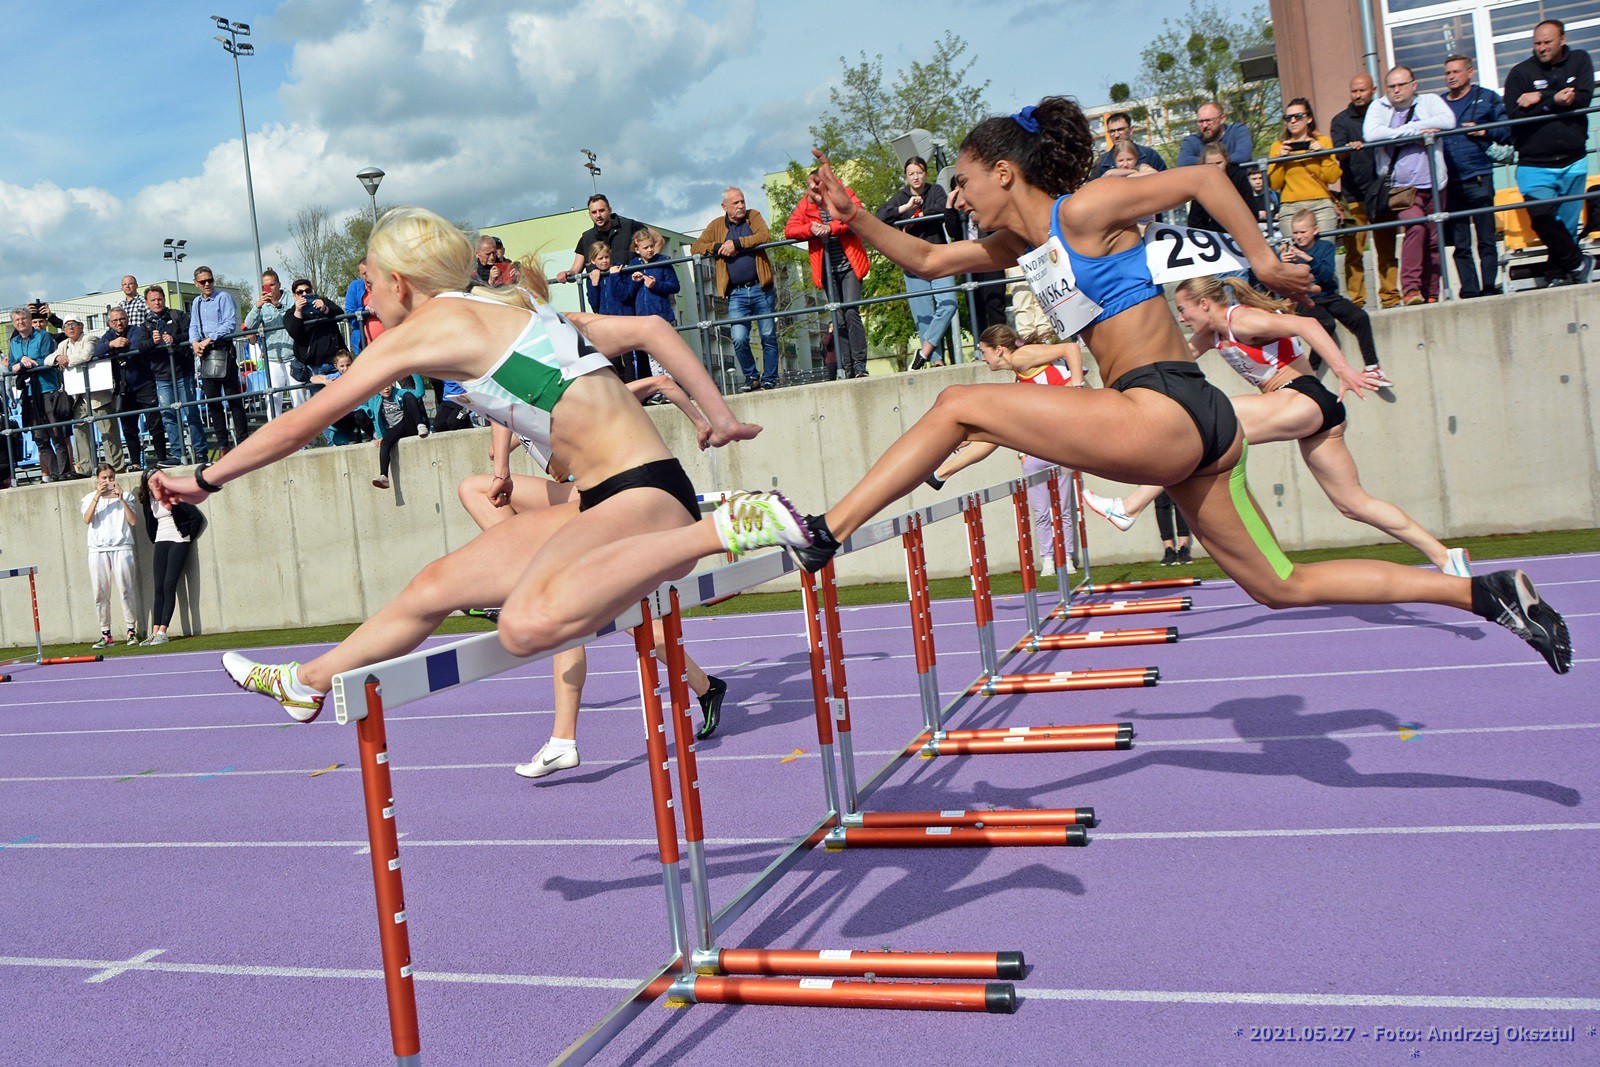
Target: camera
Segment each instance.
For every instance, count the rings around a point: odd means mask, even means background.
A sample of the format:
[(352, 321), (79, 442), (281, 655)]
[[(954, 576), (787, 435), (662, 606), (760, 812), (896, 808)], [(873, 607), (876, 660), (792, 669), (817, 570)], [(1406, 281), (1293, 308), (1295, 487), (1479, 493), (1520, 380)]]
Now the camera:
[[(306, 318), (323, 316), (331, 313), (331, 303), (313, 291), (305, 296), (302, 317)], [(314, 303), (319, 300), (323, 301), (325, 308), (317, 308)]]

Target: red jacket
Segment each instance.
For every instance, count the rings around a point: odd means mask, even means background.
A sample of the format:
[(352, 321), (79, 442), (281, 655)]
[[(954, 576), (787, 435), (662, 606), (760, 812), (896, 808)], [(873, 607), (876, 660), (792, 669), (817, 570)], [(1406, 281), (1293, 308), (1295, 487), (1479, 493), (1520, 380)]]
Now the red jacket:
[[(818, 289), (825, 289), (823, 274), (823, 248), (826, 238), (812, 236), (810, 225), (822, 222), (819, 206), (803, 194), (785, 226), (785, 236), (791, 238), (809, 238), (808, 244), (814, 284)], [(847, 226), (835, 218), (829, 221), (830, 232), (839, 238), (849, 264), (858, 278), (865, 279), (869, 269), (868, 259), (862, 241)], [(852, 200), (861, 211), (860, 202), (854, 191), (846, 188)]]

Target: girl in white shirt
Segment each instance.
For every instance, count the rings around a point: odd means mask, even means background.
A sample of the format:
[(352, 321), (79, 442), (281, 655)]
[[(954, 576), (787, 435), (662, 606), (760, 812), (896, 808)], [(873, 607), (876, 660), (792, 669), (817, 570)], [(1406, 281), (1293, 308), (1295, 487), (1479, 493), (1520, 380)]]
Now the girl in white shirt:
[(95, 489), (84, 497), (80, 506), (87, 527), (88, 561), (101, 636), (92, 647), (97, 649), (113, 647), (110, 620), (110, 586), (115, 581), (127, 627), (127, 645), (138, 644), (136, 628), (137, 610), (133, 529), (138, 521), (132, 496), (121, 488), (110, 465), (102, 462), (97, 468)]

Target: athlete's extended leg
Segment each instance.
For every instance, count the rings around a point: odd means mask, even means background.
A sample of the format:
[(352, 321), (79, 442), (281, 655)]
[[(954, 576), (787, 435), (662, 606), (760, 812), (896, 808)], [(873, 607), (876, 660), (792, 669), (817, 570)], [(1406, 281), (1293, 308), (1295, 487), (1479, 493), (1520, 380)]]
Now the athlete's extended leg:
[(1243, 457), (1231, 472), (1189, 479), (1168, 489), (1216, 563), (1256, 601), (1272, 608), (1334, 604), (1433, 603), (1468, 611), (1511, 630), (1539, 651), (1557, 673), (1565, 673), (1571, 662), (1570, 642), (1563, 618), (1541, 600), (1522, 571), (1505, 571), (1474, 578), (1457, 577), (1382, 561), (1358, 559), (1292, 565), (1274, 539), (1246, 483)]
[(1417, 549), (1437, 568), (1444, 570), (1449, 561), (1449, 550), (1398, 506), (1371, 496), (1362, 486), (1354, 459), (1341, 435), (1331, 433), (1298, 442), (1307, 466), (1329, 499), (1346, 518), (1366, 523)]
[(1189, 474), (1200, 459), (1202, 445), (1192, 420), (1176, 403), (1149, 390), (1041, 390), (1026, 384), (988, 384), (950, 387), (941, 392), (933, 408), (889, 448), (853, 489), (825, 515), (827, 526), (840, 541), (894, 501), (922, 483), (963, 440), (984, 441), (1021, 451), (1052, 463), (1123, 482), (1176, 481)]

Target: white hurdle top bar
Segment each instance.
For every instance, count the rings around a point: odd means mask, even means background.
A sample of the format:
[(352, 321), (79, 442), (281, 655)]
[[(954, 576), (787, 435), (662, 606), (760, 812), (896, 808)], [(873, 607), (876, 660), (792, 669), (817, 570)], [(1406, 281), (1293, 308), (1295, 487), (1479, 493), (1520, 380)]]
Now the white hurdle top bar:
[[(366, 718), (365, 684), (375, 680), (381, 689), (384, 709), (393, 709), (443, 691), (503, 673), (640, 624), (643, 615), (636, 606), (594, 633), (526, 659), (511, 655), (500, 642), (497, 633), (478, 634), (434, 649), (421, 650), (334, 676), (331, 697), (337, 722), (343, 725)], [(648, 595), (657, 618), (669, 611), (671, 590), (677, 589), (680, 609), (686, 610), (760, 586), (797, 569), (789, 552), (780, 550), (746, 558), (675, 582), (667, 582)], [(1018, 486), (1041, 484), (1058, 475), (1060, 468), (1054, 468), (943, 500), (861, 528), (844, 541), (840, 556), (885, 542), (905, 533), (913, 516), (925, 525), (960, 514), (966, 503), (976, 497), (980, 505), (1007, 499)]]

